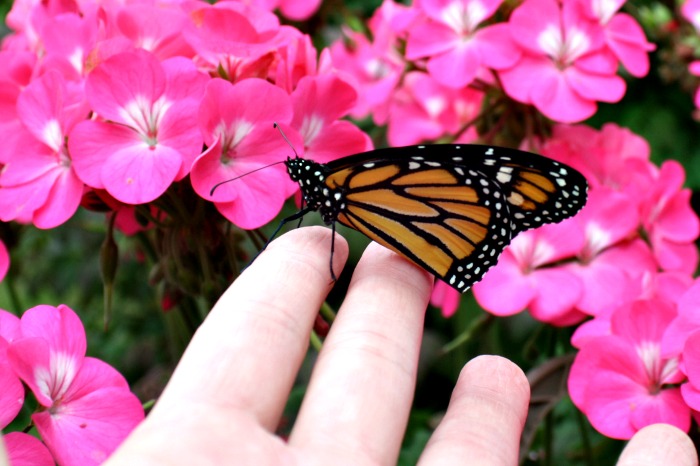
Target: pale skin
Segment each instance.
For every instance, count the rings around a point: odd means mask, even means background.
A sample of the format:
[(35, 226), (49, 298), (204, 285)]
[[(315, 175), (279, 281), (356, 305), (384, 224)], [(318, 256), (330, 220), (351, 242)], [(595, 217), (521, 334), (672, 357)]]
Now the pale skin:
[[(414, 265), (375, 243), (369, 246), (355, 272), (345, 300), (320, 353), (299, 415), (287, 442), (274, 435), (297, 372), (306, 353), (315, 316), (332, 285), (328, 267), (331, 230), (317, 227), (297, 229), (279, 238), (230, 286), (197, 332), (161, 398), (147, 418), (106, 464), (110, 465), (312, 465), (395, 465), (413, 398), (424, 315), (433, 279)], [(530, 391), (524, 373), (507, 359), (484, 355), (467, 363), (461, 372), (444, 418), (426, 446), (419, 465), (517, 465), (519, 435), (526, 417)], [(643, 429), (630, 441), (617, 466), (671, 464), (675, 466), (698, 465), (697, 455), (688, 437), (678, 429), (662, 424)], [(333, 263), (338, 276), (347, 257), (347, 244), (337, 235)]]

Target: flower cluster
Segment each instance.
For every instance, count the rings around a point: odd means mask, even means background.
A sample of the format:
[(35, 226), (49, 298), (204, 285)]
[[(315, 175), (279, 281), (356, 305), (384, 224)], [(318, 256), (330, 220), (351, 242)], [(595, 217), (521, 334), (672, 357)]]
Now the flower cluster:
[(61, 465), (93, 465), (103, 462), (145, 415), (138, 399), (130, 391), (126, 380), (113, 368), (100, 360), (85, 356), (86, 348), (85, 331), (77, 315), (65, 305), (57, 307), (42, 305), (26, 310), (21, 319), (6, 311), (0, 309), (0, 428), (5, 429), (20, 411), (25, 401), (25, 384), (40, 406), (31, 418), (43, 441), (23, 432), (9, 432), (3, 438), (12, 464), (52, 465), (56, 462)]
[[(498, 21), (502, 0), (427, 0), (408, 7), (386, 0), (369, 23), (373, 41), (358, 32), (347, 31), (348, 40), (336, 43), (330, 48), (335, 65), (349, 74), (360, 91), (360, 101), (351, 114), (358, 117), (371, 114), (375, 124), (388, 124), (388, 139), (392, 146), (448, 137), (459, 142), (474, 140), (475, 134), (464, 129), (480, 114), (485, 91), (496, 87), (516, 101), (532, 105), (549, 118), (562, 123), (578, 122), (593, 115), (597, 108), (596, 102), (618, 102), (625, 93), (626, 83), (617, 73), (620, 63), (635, 77), (647, 75), (649, 68), (648, 52), (655, 46), (647, 41), (639, 24), (629, 15), (618, 12), (624, 1), (602, 3), (589, 0), (527, 0), (518, 6), (505, 21)], [(489, 102), (498, 111), (503, 101)]]
[[(319, 63), (309, 37), (291, 27), (281, 25), (277, 17), (261, 7), (234, 2), (153, 5), (148, 2), (128, 5), (63, 3), (55, 6), (16, 1), (7, 21), (16, 33), (3, 41), (1, 83), (6, 92), (0, 98), (0, 136), (5, 142), (0, 152), (0, 220), (35, 224), (38, 228), (52, 228), (65, 222), (76, 212), (87, 192), (95, 193), (113, 209), (155, 202), (174, 183), (189, 177), (195, 192), (215, 204), (219, 211), (237, 226), (247, 229), (259, 227), (273, 219), (295, 189), (282, 166), (274, 166), (210, 194), (214, 184), (283, 159), (292, 151), (272, 126), (277, 121), (299, 153), (323, 161), (371, 148), (368, 136), (346, 121), (337, 121), (355, 105), (356, 90), (334, 72), (327, 59)], [(310, 14), (319, 2), (286, 2), (279, 7), (297, 19)]]

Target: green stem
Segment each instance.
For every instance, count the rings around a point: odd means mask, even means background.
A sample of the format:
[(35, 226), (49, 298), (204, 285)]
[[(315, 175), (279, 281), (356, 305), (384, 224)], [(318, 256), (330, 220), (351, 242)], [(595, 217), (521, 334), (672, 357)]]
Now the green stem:
[(310, 342), (312, 347), (318, 352), (322, 351), (323, 343), (321, 339), (316, 332), (312, 330), (310, 337)]
[(478, 318), (474, 319), (470, 325), (460, 334), (454, 339), (443, 346), (442, 351), (444, 354), (448, 354), (458, 348), (462, 345), (467, 343), (478, 329), (487, 323), (492, 319), (492, 315), (483, 312)]
[(14, 275), (11, 268), (9, 269), (3, 281), (5, 282), (14, 313), (14, 314), (19, 316), (23, 312), (24, 308), (21, 303), (15, 284)]
[(335, 320), (336, 314), (335, 310), (331, 308), (331, 306), (325, 301), (324, 301), (321, 306), (320, 311), (321, 316), (330, 324)]

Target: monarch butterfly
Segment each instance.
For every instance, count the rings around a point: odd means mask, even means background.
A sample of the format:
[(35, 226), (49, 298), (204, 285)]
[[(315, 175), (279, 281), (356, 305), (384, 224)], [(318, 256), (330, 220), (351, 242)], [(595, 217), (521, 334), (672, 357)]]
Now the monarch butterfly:
[[(296, 156), (285, 161), (289, 175), (301, 188), (303, 203), (300, 211), (282, 221), (272, 237), (289, 221), (300, 219), (310, 211), (319, 211), (325, 224), (330, 225), (334, 231), (337, 222), (356, 230), (410, 260), (441, 279), (460, 292), (465, 292), (496, 264), (502, 251), (518, 233), (550, 223), (556, 223), (576, 214), (587, 201), (587, 183), (583, 175), (569, 166), (538, 155), (518, 150), (491, 146), (460, 144), (443, 144), (379, 149), (346, 157), (324, 164)], [(332, 270), (333, 243), (331, 249), (331, 277), (336, 280)]]

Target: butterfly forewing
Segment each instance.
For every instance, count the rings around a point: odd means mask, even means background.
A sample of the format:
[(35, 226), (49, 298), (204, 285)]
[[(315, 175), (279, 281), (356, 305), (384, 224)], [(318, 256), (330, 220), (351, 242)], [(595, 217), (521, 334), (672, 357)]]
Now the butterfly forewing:
[(291, 159), (288, 163), (290, 174), (301, 186), (305, 199), (311, 208), (320, 211), (326, 223), (340, 222), (404, 256), (463, 292), (482, 278), (485, 272), (497, 262), (499, 255), (517, 233), (572, 216), (585, 204), (587, 184), (582, 175), (571, 168), (546, 158), (517, 150), (474, 145), (434, 145), (381, 149), (340, 159), (323, 165), (301, 159)]

